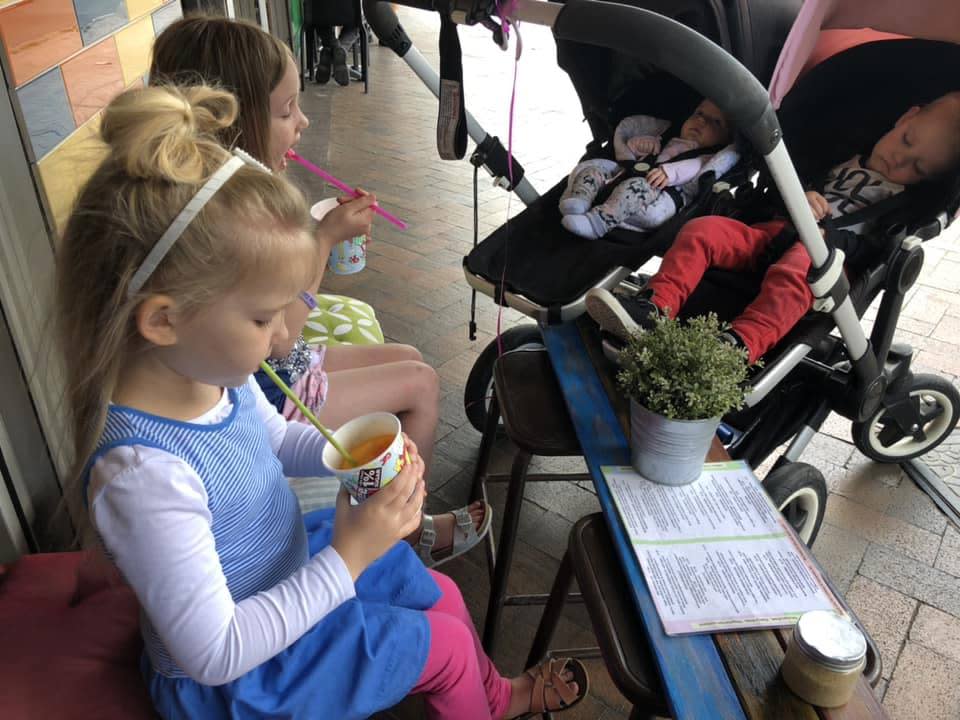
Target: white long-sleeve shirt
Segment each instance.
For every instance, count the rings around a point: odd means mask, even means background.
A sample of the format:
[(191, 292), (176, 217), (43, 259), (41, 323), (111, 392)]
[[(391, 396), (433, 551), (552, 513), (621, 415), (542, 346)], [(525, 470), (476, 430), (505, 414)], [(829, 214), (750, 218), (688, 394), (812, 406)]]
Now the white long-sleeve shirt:
[[(291, 645), (329, 612), (356, 595), (352, 578), (338, 552), (328, 545), (301, 568), (273, 587), (236, 603), (230, 594), (215, 545), (205, 487), (196, 472), (179, 457), (153, 447), (133, 445), (111, 448), (95, 462), (91, 470), (88, 498), (92, 519), (109, 553), (135, 592), (148, 619), (179, 667), (196, 681), (214, 686), (232, 681)], [(312, 427), (286, 421), (266, 399), (255, 381), (249, 383), (256, 397), (257, 411), (266, 426), (270, 444), (288, 476), (319, 474), (324, 437)], [(229, 415), (233, 406), (225, 390), (218, 404), (192, 423), (212, 424)]]

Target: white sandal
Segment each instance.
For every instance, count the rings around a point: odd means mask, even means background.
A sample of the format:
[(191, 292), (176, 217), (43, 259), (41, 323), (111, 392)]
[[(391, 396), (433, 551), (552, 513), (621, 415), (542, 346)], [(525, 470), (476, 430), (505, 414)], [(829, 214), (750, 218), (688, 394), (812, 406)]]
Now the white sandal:
[(454, 528), (452, 545), (445, 549), (449, 553), (438, 559), (434, 558), (433, 551), (437, 536), (433, 515), (424, 514), (420, 537), (415, 549), (426, 568), (435, 568), (469, 551), (477, 545), (491, 529), (493, 512), (491, 507), (488, 503), (484, 503), (484, 518), (479, 530), (476, 529), (469, 511), (469, 505), (450, 511), (454, 516), (456, 524)]

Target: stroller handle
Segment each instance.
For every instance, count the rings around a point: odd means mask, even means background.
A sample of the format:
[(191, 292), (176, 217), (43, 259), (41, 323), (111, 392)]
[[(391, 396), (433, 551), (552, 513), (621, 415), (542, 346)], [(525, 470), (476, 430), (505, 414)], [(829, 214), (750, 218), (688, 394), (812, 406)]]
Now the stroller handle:
[[(714, 101), (728, 116), (733, 124), (760, 154), (769, 155), (781, 138), (780, 127), (766, 90), (744, 66), (709, 39), (675, 20), (640, 7), (596, 0), (569, 0), (563, 4), (538, 0), (519, 0), (514, 7), (517, 19), (538, 24), (552, 24), (554, 35), (559, 39), (609, 48), (655, 65), (685, 82), (704, 96)], [(489, 0), (396, 0), (397, 4), (419, 9), (451, 13), (458, 22), (473, 22), (495, 7)], [(382, 0), (363, 0), (365, 15), (378, 36), (390, 45), (399, 23), (389, 4)], [(405, 48), (395, 48), (400, 55)]]

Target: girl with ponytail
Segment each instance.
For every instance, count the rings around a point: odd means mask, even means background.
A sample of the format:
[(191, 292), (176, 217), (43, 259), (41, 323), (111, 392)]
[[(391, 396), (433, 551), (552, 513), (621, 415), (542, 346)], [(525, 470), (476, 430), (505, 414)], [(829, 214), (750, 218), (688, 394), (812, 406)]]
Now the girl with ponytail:
[[(302, 333), (310, 308), (307, 303), (319, 290), (326, 262), (334, 243), (369, 233), (374, 195), (341, 199), (342, 205), (328, 214), (315, 231), (321, 266), (303, 303), (294, 303), (287, 312), (288, 337), (273, 348), (268, 362), (323, 424), (335, 428), (356, 417), (379, 410), (397, 414), (430, 468), (439, 413), (440, 387), (438, 375), (416, 348), (405, 344), (336, 344), (309, 348)], [(152, 84), (172, 83), (182, 85), (201, 83), (223, 87), (236, 95), (240, 107), (233, 123), (218, 130), (218, 136), (225, 147), (239, 147), (277, 173), (286, 169), (286, 153), (296, 145), (309, 122), (299, 106), (299, 78), (296, 64), (285, 44), (252, 23), (220, 17), (195, 15), (173, 22), (155, 40), (150, 76)], [(427, 567), (436, 567), (473, 549), (491, 527), (492, 511), (487, 503), (479, 501), (449, 512), (424, 516), (422, 524), (408, 538)], [(278, 389), (264, 371), (254, 374), (268, 398), (286, 418), (303, 420), (295, 404)], [(338, 324), (349, 318), (330, 311), (326, 321)]]

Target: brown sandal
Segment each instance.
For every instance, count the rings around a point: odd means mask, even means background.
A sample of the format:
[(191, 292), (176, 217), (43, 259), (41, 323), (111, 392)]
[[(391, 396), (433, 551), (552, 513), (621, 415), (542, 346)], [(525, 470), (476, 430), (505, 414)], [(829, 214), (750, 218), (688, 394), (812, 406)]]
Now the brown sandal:
[[(576, 706), (589, 692), (589, 678), (586, 668), (579, 660), (571, 658), (551, 658), (525, 671), (534, 681), (531, 691), (530, 711), (519, 716), (516, 720), (523, 720), (547, 712), (561, 712)], [(578, 690), (575, 695), (567, 682), (563, 681), (560, 676), (566, 669), (573, 673), (572, 682), (577, 684)], [(553, 690), (559, 698), (559, 707), (548, 707), (547, 698), (547, 690)]]

